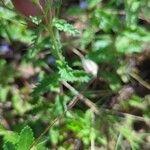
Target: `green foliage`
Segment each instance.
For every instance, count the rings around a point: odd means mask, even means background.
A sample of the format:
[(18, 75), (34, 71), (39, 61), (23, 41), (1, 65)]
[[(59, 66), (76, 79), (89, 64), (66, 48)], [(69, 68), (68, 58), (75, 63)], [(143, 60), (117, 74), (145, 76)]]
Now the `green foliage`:
[(91, 116), (93, 114), (89, 111), (88, 110), (85, 114), (79, 113), (72, 116), (72, 119), (71, 117), (68, 119), (67, 126), (68, 129), (73, 131), (74, 132), (78, 133), (78, 135), (77, 136), (83, 139), (83, 140), (86, 145), (90, 144), (91, 134), (95, 134), (97, 132), (91, 132), (92, 127), (91, 122)]
[(16, 20), (16, 15), (15, 13), (11, 11), (7, 11), (6, 9), (1, 7), (0, 12), (0, 21), (1, 19), (0, 26), (0, 35), (5, 38), (11, 41), (18, 40), (24, 42), (30, 43), (31, 39), (32, 39), (31, 34), (32, 33), (29, 29), (28, 31), (27, 28), (25, 21), (22, 20), (21, 19), (19, 23), (17, 19)]
[(29, 149), (34, 140), (33, 135), (33, 133), (30, 127), (26, 126), (28, 127), (26, 127), (23, 129), (22, 130), (20, 134), (20, 136), (19, 140), (17, 144), (18, 148), (18, 150), (25, 150)]
[(95, 6), (100, 2), (102, 1), (100, 0), (94, 0), (96, 1), (91, 0), (87, 0), (88, 6), (91, 8)]
[(8, 131), (1, 127), (0, 130), (0, 136), (1, 134), (4, 138), (4, 140), (7, 146), (7, 142), (8, 144), (9, 146), (9, 143), (14, 144), (16, 144), (18, 141), (19, 137), (18, 133), (10, 131)]
[(143, 138), (141, 136), (137, 136), (137, 133), (133, 131), (131, 126), (132, 124), (132, 120), (131, 122), (130, 118), (127, 118), (126, 125), (121, 127), (120, 132), (122, 135), (124, 137), (128, 140), (133, 150), (135, 150), (140, 149), (139, 144), (136, 143), (142, 143), (143, 142)]
[(37, 96), (44, 93), (48, 91), (59, 91), (58, 85), (59, 85), (58, 75), (55, 74), (55, 77), (54, 74), (52, 74), (52, 75), (44, 77), (40, 83), (37, 83), (39, 84), (35, 87), (33, 93), (32, 91), (33, 96)]
[[(4, 137), (4, 141), (3, 150), (29, 150), (32, 144), (33, 144), (34, 138), (32, 130), (29, 126), (24, 127), (21, 131), (20, 134), (14, 132), (3, 130), (5, 129), (1, 130), (3, 129), (0, 130), (0, 135), (3, 135)], [(32, 148), (32, 150), (47, 150), (47, 148), (42, 145), (45, 143), (41, 142), (39, 143)]]
[(144, 29), (142, 28), (137, 28), (133, 30), (128, 30), (122, 33), (121, 35), (117, 37), (116, 42), (116, 47), (117, 51), (123, 53), (127, 54), (131, 54), (135, 52), (139, 53), (139, 51), (140, 53), (145, 46), (145, 43), (149, 41), (150, 37), (149, 33)]
[(9, 149), (13, 150), (16, 150), (16, 147), (12, 144), (8, 142), (6, 143), (4, 143), (3, 148), (3, 150), (11, 150)]
[(75, 28), (75, 27), (68, 23), (64, 20), (55, 18), (53, 21), (53, 26), (57, 28), (59, 30), (70, 34), (71, 35), (76, 35), (80, 34), (80, 31)]
[[(1, 59), (0, 62), (0, 71), (1, 69), (0, 76), (1, 76), (0, 81), (2, 85), (5, 84), (13, 82), (13, 77), (15, 74), (13, 68), (9, 65), (7, 65), (5, 60)], [(4, 79), (8, 78), (7, 79), (7, 80)]]
[[(75, 1), (56, 0), (52, 1), (48, 0), (46, 6), (42, 10), (42, 16), (31, 16), (28, 18), (21, 16), (15, 9), (10, 1), (1, 1), (0, 4), (0, 124), (0, 137), (3, 141), (0, 144), (0, 149), (7, 150), (46, 150), (50, 149), (67, 150), (77, 149), (78, 143), (83, 144), (84, 149), (105, 149), (115, 150), (128, 149), (137, 150), (146, 149), (149, 137), (148, 132), (149, 119), (150, 115), (149, 110), (149, 102), (150, 98), (149, 91), (149, 72), (147, 68), (149, 61), (148, 55), (146, 50), (149, 49), (150, 34), (149, 30), (150, 18), (149, 7), (150, 9), (150, 2), (147, 0), (139, 1), (141, 0), (108, 0), (110, 1), (94, 0), (80, 1), (80, 5)], [(87, 60), (95, 62), (98, 67), (98, 72), (97, 76), (90, 75), (86, 69), (82, 60)], [(39, 6), (39, 0), (33, 0), (35, 5)], [(78, 98), (74, 106), (69, 104)], [(138, 78), (133, 78), (132, 73), (136, 74)], [(64, 83), (69, 84), (68, 88)], [(97, 113), (93, 113), (93, 108)], [(95, 68), (90, 67), (91, 70)]]
[(86, 82), (90, 79), (89, 78), (87, 74), (81, 70), (82, 71), (78, 70), (74, 70), (70, 67), (68, 66), (66, 62), (58, 61), (58, 67), (60, 76), (62, 80), (73, 82), (75, 81)]

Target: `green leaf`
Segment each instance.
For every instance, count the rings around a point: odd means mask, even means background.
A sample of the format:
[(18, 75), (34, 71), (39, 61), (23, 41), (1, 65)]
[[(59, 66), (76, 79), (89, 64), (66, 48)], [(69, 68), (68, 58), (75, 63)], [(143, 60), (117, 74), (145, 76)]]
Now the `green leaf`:
[(126, 18), (126, 23), (128, 27), (135, 28), (137, 26), (138, 18), (140, 12), (140, 8), (142, 3), (142, 1), (134, 0), (126, 0), (125, 3)]
[(4, 125), (0, 124), (0, 135), (4, 135), (6, 131), (6, 129), (2, 126)]
[(112, 89), (110, 90), (117, 91), (121, 88), (121, 82), (118, 76), (114, 73), (106, 71), (104, 71), (103, 73), (102, 71), (102, 76), (104, 79), (105, 80), (109, 83), (109, 87)]
[(23, 101), (23, 100), (20, 95), (21, 94), (17, 93), (13, 95), (12, 97), (12, 101), (13, 103), (12, 102), (13, 107), (18, 114), (22, 115), (27, 111), (31, 110), (32, 108), (31, 104), (26, 101)]
[(78, 70), (74, 70), (73, 73), (75, 77), (76, 82), (77, 81), (83, 82), (87, 82), (91, 79), (90, 78), (84, 71)]
[(32, 129), (28, 126), (27, 126), (23, 129), (22, 130), (20, 134), (20, 136), (17, 146), (18, 144), (18, 149), (16, 150), (28, 150), (33, 142), (34, 140)]
[(50, 131), (50, 139), (52, 143), (56, 145), (57, 144), (58, 144), (60, 136), (59, 130), (52, 128)]
[(9, 142), (13, 144), (16, 144), (18, 141), (19, 137), (18, 133), (13, 132), (9, 131), (7, 131), (7, 132), (4, 136), (4, 140), (5, 142)]
[(115, 45), (118, 52), (121, 53), (128, 54), (137, 53), (141, 52), (146, 45), (150, 40), (150, 35), (148, 31), (141, 27), (139, 27), (133, 30), (129, 30), (131, 29), (126, 30), (119, 35), (116, 39), (116, 41)]
[(3, 87), (0, 86), (0, 92), (1, 90), (0, 95), (0, 101), (5, 102), (7, 99), (7, 95), (9, 91), (10, 87), (9, 89), (9, 86)]
[(44, 138), (40, 139), (40, 140), (37, 144), (33, 145), (34, 146), (30, 149), (33, 150), (49, 150), (45, 145), (46, 141), (47, 143), (47, 138)]
[(84, 71), (78, 70), (74, 70), (70, 67), (68, 65), (66, 62), (58, 61), (57, 61), (59, 72), (60, 75), (62, 80), (68, 81), (71, 82), (79, 81), (81, 82), (85, 82), (89, 81), (89, 77), (88, 76)]
[(40, 5), (39, 0), (32, 0), (32, 1), (35, 5), (39, 5), (39, 3)]
[(98, 5), (98, 3), (99, 3), (103, 0), (87, 0), (88, 6), (91, 8), (96, 7), (94, 6)]
[(64, 20), (63, 19), (59, 19), (55, 18), (53, 21), (53, 26), (57, 28), (59, 30), (70, 34), (71, 35), (75, 35), (73, 36), (80, 34), (80, 31), (78, 30), (72, 25), (68, 23)]
[(59, 68), (59, 73), (61, 77), (62, 80), (73, 82), (74, 80), (74, 76), (72, 72), (72, 69), (68, 66), (65, 68)]
[(109, 9), (109, 8), (107, 9), (97, 9), (95, 10), (93, 15), (92, 18), (92, 23), (96, 25), (97, 27), (101, 29), (105, 32), (112, 32), (110, 31), (118, 32), (120, 28), (119, 20), (117, 16), (115, 15), (116, 13), (117, 12), (113, 9)]
[(47, 150), (49, 149), (45, 147), (44, 144), (46, 142), (41, 142), (36, 145), (34, 146), (33, 147), (31, 150)]
[(10, 142), (8, 143), (16, 144), (18, 141), (19, 137), (18, 133), (12, 131), (6, 130), (1, 124), (0, 126), (0, 135), (4, 137), (4, 141), (5, 143)]
[(9, 142), (5, 142), (3, 146), (3, 150), (17, 150), (16, 146)]
[(42, 145), (38, 145), (34, 148), (31, 149), (34, 150), (48, 150), (48, 148), (47, 148)]
[(34, 89), (32, 93), (33, 96), (37, 96), (46, 92), (51, 91), (55, 91), (55, 92), (59, 90), (58, 88), (57, 88), (59, 84), (58, 75), (54, 74), (48, 76), (44, 76), (44, 77), (40, 82)]

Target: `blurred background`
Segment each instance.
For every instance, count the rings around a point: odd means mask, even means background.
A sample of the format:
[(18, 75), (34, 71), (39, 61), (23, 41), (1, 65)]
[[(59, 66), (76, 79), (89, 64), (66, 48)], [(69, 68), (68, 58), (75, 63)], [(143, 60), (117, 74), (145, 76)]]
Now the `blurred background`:
[[(145, 0), (63, 0), (60, 12), (60, 18), (71, 24), (82, 33), (78, 36), (73, 36), (60, 31), (62, 47), (62, 52), (65, 58), (72, 70), (82, 70), (82, 76), (76, 75), (75, 82), (72, 82), (73, 78), (68, 78), (68, 73), (63, 70), (65, 80), (69, 82), (73, 87), (90, 100), (91, 104), (97, 107), (99, 112), (96, 115), (84, 102), (79, 100), (73, 108), (60, 118), (57, 121), (40, 140), (39, 144), (31, 149), (34, 150), (44, 150), (48, 149), (57, 150), (150, 150), (150, 113), (149, 109), (150, 103), (150, 0)], [(9, 150), (28, 150), (25, 148), (20, 148), (18, 143), (23, 142), (26, 134), (29, 139), (29, 146), (33, 141), (32, 135), (36, 139), (54, 119), (63, 114), (69, 102), (74, 98), (74, 94), (63, 85), (59, 81), (56, 59), (51, 52), (51, 45), (48, 38), (40, 26), (34, 26), (30, 23), (37, 21), (32, 18), (25, 18), (16, 11), (10, 0), (1, 0), (0, 3), (0, 149)], [(91, 77), (85, 68), (87, 65), (92, 72), (96, 70), (97, 77)], [(85, 63), (74, 53), (74, 49), (86, 59)]]

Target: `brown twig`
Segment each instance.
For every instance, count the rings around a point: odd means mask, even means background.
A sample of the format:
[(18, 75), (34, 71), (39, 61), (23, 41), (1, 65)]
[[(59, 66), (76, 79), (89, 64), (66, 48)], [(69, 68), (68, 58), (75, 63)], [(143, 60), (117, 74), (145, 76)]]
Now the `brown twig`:
[(129, 74), (131, 75), (130, 76), (134, 79), (137, 80), (140, 84), (149, 90), (150, 90), (150, 84), (145, 81), (137, 74), (133, 72)]
[(68, 83), (66, 81), (62, 81), (63, 85), (71, 91), (72, 91), (73, 94), (79, 97), (79, 99), (87, 105), (95, 114), (99, 114), (99, 112), (97, 107), (94, 103), (84, 96), (79, 92), (72, 86)]
[[(148, 122), (146, 121), (148, 120), (143, 117), (131, 114), (122, 112), (116, 110), (104, 108), (102, 108), (100, 109), (109, 114), (110, 114), (114, 115), (118, 117), (127, 118), (125, 117), (130, 117), (134, 120), (140, 121), (143, 122)], [(148, 119), (149, 120), (150, 122), (150, 119)]]

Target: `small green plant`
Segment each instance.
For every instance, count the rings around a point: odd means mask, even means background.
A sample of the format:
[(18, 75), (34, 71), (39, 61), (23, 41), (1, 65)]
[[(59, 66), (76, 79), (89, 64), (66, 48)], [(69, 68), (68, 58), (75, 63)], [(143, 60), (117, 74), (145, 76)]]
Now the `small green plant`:
[[(95, 0), (80, 1), (80, 5), (72, 1), (56, 0), (49, 0), (43, 1), (45, 5), (38, 0), (32, 0), (33, 7), (38, 9), (38, 15), (29, 16), (28, 12), (20, 14), (14, 7), (10, 1), (1, 1), (0, 4), (0, 116), (0, 141), (0, 149), (9, 150), (41, 150), (56, 149), (60, 150), (89, 149), (93, 150), (97, 149), (114, 150), (126, 149), (139, 150), (148, 148), (148, 137), (147, 128), (149, 124), (149, 95), (146, 90), (150, 90), (149, 80), (146, 73), (140, 78), (140, 72), (136, 59), (141, 52), (146, 48), (150, 39), (149, 29), (145, 24), (150, 21), (150, 16), (148, 12), (150, 3), (148, 0), (138, 1), (140, 0), (111, 0), (109, 1)], [(136, 85), (144, 88), (144, 96), (139, 95)]]

